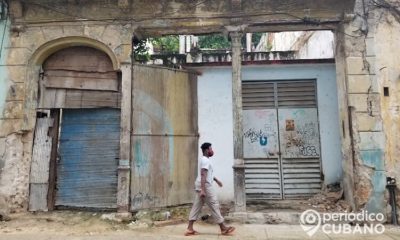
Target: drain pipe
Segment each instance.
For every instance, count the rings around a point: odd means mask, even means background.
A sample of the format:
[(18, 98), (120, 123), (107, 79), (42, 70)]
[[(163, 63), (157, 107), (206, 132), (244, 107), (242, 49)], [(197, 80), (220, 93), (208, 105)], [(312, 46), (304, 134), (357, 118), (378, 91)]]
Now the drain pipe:
[(392, 177), (387, 177), (387, 183), (386, 187), (387, 187), (389, 192), (390, 204), (392, 208), (392, 224), (397, 225), (398, 225), (397, 213), (396, 198), (396, 179)]

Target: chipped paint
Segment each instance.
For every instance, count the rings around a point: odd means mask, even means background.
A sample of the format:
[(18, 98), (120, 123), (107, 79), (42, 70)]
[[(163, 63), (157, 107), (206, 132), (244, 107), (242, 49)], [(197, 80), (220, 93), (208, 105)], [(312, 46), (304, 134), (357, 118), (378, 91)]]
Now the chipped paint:
[(384, 197), (386, 189), (385, 190), (386, 184), (386, 175), (385, 171), (374, 171), (374, 172), (371, 179), (372, 184), (372, 188), (373, 188), (369, 197), (368, 204), (367, 202), (366, 208), (369, 212), (378, 213), (383, 213), (382, 209), (385, 205), (385, 201)]
[[(138, 112), (140, 113), (139, 120), (143, 120), (138, 122), (138, 127), (135, 131), (140, 134), (152, 134), (152, 128), (151, 124), (159, 124), (163, 126), (163, 133), (167, 135), (173, 135), (174, 133), (169, 117), (164, 108), (153, 98), (149, 95), (142, 91), (134, 89), (134, 95), (138, 102), (141, 102), (143, 105), (142, 111)], [(171, 136), (168, 139), (168, 146), (167, 146), (169, 166), (164, 169), (164, 171), (169, 169), (170, 174), (172, 174), (174, 170), (174, 140)], [(137, 153), (141, 155), (141, 151)], [(150, 144), (149, 148), (153, 147)], [(136, 144), (135, 146), (135, 152), (136, 150)]]
[(143, 151), (142, 147), (142, 142), (139, 140), (137, 140), (134, 145), (134, 155), (135, 157), (133, 163), (134, 163), (135, 171), (139, 176), (144, 177), (148, 176), (149, 172), (150, 174), (149, 163), (149, 156), (147, 156), (145, 152), (147, 152), (148, 151)]
[(3, 118), (4, 114), (5, 107), (7, 94), (9, 90), (10, 84), (9, 73), (6, 64), (8, 54), (8, 50), (5, 47), (9, 45), (10, 39), (10, 33), (9, 29), (10, 27), (10, 23), (11, 22), (2, 20), (1, 22), (0, 20), (0, 30), (1, 34), (0, 35), (2, 39), (1, 43), (0, 56), (0, 111), (0, 118)]
[(363, 162), (363, 164), (376, 170), (385, 170), (385, 168), (383, 158), (384, 154), (383, 150), (378, 149), (376, 150), (361, 150), (360, 152), (360, 156)]

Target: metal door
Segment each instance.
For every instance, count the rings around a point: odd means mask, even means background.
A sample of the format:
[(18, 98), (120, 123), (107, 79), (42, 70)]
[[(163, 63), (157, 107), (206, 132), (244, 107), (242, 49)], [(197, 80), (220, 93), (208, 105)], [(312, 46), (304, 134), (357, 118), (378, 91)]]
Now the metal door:
[(135, 65), (134, 69), (132, 127), (133, 125), (132, 140), (131, 210), (135, 211), (141, 209), (161, 207), (191, 203), (193, 194), (193, 185), (196, 175), (198, 147), (197, 102), (197, 88), (196, 75), (186, 71), (149, 66)]
[(320, 171), (320, 146), (316, 97), (316, 85), (315, 80), (303, 80), (299, 81), (251, 81), (243, 83), (243, 108), (245, 173), (246, 193), (248, 200), (302, 198), (318, 192), (321, 188)]
[(59, 158), (57, 162), (57, 171), (56, 206), (75, 207), (98, 208), (104, 209), (111, 208), (116, 208), (117, 176), (117, 170), (119, 154), (120, 130), (120, 109), (63, 109), (59, 150)]

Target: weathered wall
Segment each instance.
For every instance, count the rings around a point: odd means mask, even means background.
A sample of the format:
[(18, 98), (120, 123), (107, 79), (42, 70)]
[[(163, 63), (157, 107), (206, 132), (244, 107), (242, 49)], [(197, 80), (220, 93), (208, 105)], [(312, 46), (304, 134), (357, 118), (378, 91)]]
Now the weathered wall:
[[(46, 57), (55, 51), (68, 46), (81, 45), (90, 46), (103, 50), (109, 50), (108, 55), (116, 61), (115, 70), (124, 62), (129, 62), (130, 42), (132, 33), (140, 26), (140, 31), (135, 32), (146, 35), (172, 33), (176, 34), (231, 31), (244, 29), (247, 25), (247, 31), (279, 31), (335, 28), (345, 12), (352, 12), (354, 1), (337, 0), (319, 1), (257, 1), (215, 1), (209, 6), (202, 0), (192, 1), (146, 1), (142, 0), (122, 1), (81, 1), (78, 6), (75, 1), (45, 1), (35, 2), (14, 0), (12, 4), (12, 31), (7, 31), (10, 39), (5, 38), (4, 45), (6, 54), (2, 54), (1, 72), (7, 73), (5, 79), (0, 79), (0, 88), (5, 90), (6, 101), (2, 100), (5, 94), (0, 94), (0, 104), (3, 108), (0, 124), (0, 151), (2, 158), (3, 171), (0, 175), (0, 192), (5, 192), (10, 198), (12, 209), (24, 209), (27, 205), (29, 168), (32, 149), (33, 130), (35, 119), (34, 112), (37, 101), (37, 81), (39, 73), (38, 67)], [(396, 167), (397, 147), (396, 133), (397, 113), (396, 82), (398, 78), (397, 55), (389, 43), (395, 43), (398, 38), (398, 24), (383, 7), (377, 7), (368, 0), (357, 0), (353, 15), (346, 15), (346, 20), (337, 30), (337, 47), (336, 51), (339, 112), (341, 127), (345, 180), (349, 191), (354, 190), (354, 198), (358, 209), (365, 207), (372, 211), (383, 211), (386, 205), (384, 197), (386, 171), (398, 177), (399, 172)], [(390, 86), (390, 97), (386, 98), (382, 97), (382, 86)], [(69, 37), (68, 41), (58, 44), (63, 37)], [(321, 25), (315, 24), (314, 18), (321, 21)], [(383, 15), (385, 21), (376, 25)], [(231, 177), (227, 174), (224, 178), (229, 182)], [(385, 53), (393, 57), (393, 61), (386, 57)], [(4, 174), (4, 168), (11, 174)], [(311, 20), (312, 25), (303, 20)], [(231, 197), (228, 192), (225, 198)]]
[[(395, 177), (398, 182), (400, 179), (400, 143), (398, 135), (400, 131), (400, 57), (400, 50), (398, 46), (400, 39), (400, 15), (393, 14), (388, 11), (383, 9), (379, 9), (375, 18), (377, 22), (375, 29), (374, 39), (369, 40), (371, 43), (367, 45), (367, 49), (371, 54), (375, 54), (376, 58), (376, 77), (378, 86), (381, 93), (381, 105), (383, 122), (383, 126), (385, 130), (384, 137), (386, 141), (385, 148), (385, 169), (387, 172), (387, 176)], [(399, 210), (400, 204), (399, 194), (400, 190), (398, 186), (397, 206)], [(383, 87), (388, 87), (388, 97), (383, 94)], [(400, 5), (398, 2), (396, 7), (399, 9)]]
[[(232, 113), (231, 68), (208, 67), (199, 69), (202, 73), (198, 80), (199, 127), (200, 137), (200, 143), (206, 141), (212, 142), (215, 153), (213, 159), (213, 163), (215, 167), (215, 175), (223, 181), (225, 187), (218, 191), (219, 198), (226, 202), (232, 199), (233, 193), (233, 158)], [(335, 69), (333, 64), (319, 64), (307, 65), (289, 64), (291, 65), (249, 66), (243, 67), (243, 81), (254, 80), (317, 79), (318, 91), (318, 101), (321, 142), (322, 170), (325, 177), (324, 184), (330, 184), (340, 181), (342, 177), (342, 160), (340, 151), (341, 147), (339, 127), (337, 99), (335, 75)]]
[(300, 59), (311, 59), (330, 58), (334, 58), (334, 51), (335, 47), (334, 40), (334, 35), (332, 31), (315, 31), (309, 36), (306, 35), (304, 39), (300, 39), (296, 44), (299, 52), (298, 55)]
[[(326, 0), (322, 1), (294, 0), (277, 1), (273, 0), (238, 0), (228, 0), (210, 1), (196, 0), (192, 1), (182, 0), (121, 0), (79, 1), (78, 5), (76, 1), (49, 0), (39, 1), (26, 1), (14, 0), (14, 5), (22, 5), (20, 13), (24, 16), (20, 23), (25, 23), (67, 21), (76, 21), (76, 19), (85, 19), (85, 21), (110, 22), (116, 19), (124, 23), (133, 23), (141, 28), (141, 32), (146, 35), (206, 33), (213, 32), (224, 32), (226, 26), (234, 26), (245, 25), (258, 32), (262, 28), (271, 30), (282, 28), (283, 24), (288, 28), (300, 30), (305, 29), (326, 29), (326, 26), (305, 24), (302, 18), (317, 19), (323, 23), (329, 24), (339, 21), (342, 17), (342, 13), (351, 11), (355, 0)], [(264, 24), (269, 25), (268, 27), (262, 26)]]
[(272, 47), (272, 51), (296, 51), (296, 58), (301, 59), (319, 59), (334, 58), (334, 51), (335, 47), (334, 40), (334, 35), (332, 31), (324, 30), (326, 31), (298, 31), (292, 32), (270, 33), (271, 43)]
[[(345, 182), (350, 183), (347, 190), (353, 187), (355, 204), (357, 209), (365, 208), (371, 212), (385, 212), (387, 204), (386, 191), (386, 175), (399, 176), (399, 169), (396, 165), (396, 160), (398, 149), (396, 136), (398, 135), (398, 99), (397, 82), (399, 78), (398, 59), (399, 49), (395, 47), (399, 40), (400, 36), (399, 32), (398, 11), (393, 11), (397, 17), (397, 21), (389, 12), (387, 8), (390, 1), (356, 1), (354, 15), (349, 16), (348, 22), (343, 25), (337, 32), (338, 42), (337, 59), (344, 59), (343, 73), (346, 85), (343, 91), (348, 93), (347, 97), (349, 109), (341, 111), (348, 111), (351, 123), (350, 129), (352, 137), (352, 147), (353, 157), (344, 154), (344, 162)], [(389, 87), (390, 97), (383, 96), (383, 87)], [(393, 0), (391, 4), (397, 3)]]
[[(114, 67), (117, 71), (121, 63), (130, 62), (131, 39), (133, 29), (130, 24), (96, 23), (81, 22), (77, 23), (60, 23), (56, 24), (50, 23), (25, 26), (15, 26), (16, 20), (11, 21), (14, 30), (7, 29), (4, 44), (5, 51), (2, 51), (1, 69), (0, 89), (6, 92), (0, 94), (1, 115), (0, 122), (0, 149), (2, 157), (0, 161), (0, 192), (10, 198), (10, 209), (19, 210), (27, 209), (29, 189), (29, 176), (33, 142), (33, 132), (35, 120), (35, 110), (38, 100), (38, 92), (39, 67), (47, 57), (58, 50), (71, 46), (88, 46), (102, 50), (108, 50), (107, 54), (113, 61)], [(6, 102), (2, 98), (6, 95)]]
[(0, 198), (5, 198), (9, 204), (18, 208), (23, 208), (27, 203), (27, 197), (29, 165), (29, 159), (25, 158), (24, 153), (30, 148), (24, 148), (23, 143), (26, 139), (19, 130), (21, 115), (22, 117), (22, 104), (24, 89), (23, 80), (17, 78), (17, 73), (10, 70), (9, 65), (13, 64), (12, 59), (9, 58), (10, 54), (10, 45), (12, 40), (10, 29), (11, 23), (9, 18), (5, 20), (0, 20), (0, 26), (1, 36), (3, 40), (0, 51), (0, 141)]

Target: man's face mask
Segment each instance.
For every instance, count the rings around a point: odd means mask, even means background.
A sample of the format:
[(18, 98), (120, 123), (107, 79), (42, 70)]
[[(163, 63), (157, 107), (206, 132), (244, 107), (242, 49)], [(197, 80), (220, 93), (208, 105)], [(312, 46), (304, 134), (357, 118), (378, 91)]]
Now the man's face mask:
[(208, 157), (212, 157), (214, 154), (213, 150), (211, 149), (209, 149), (208, 152)]

